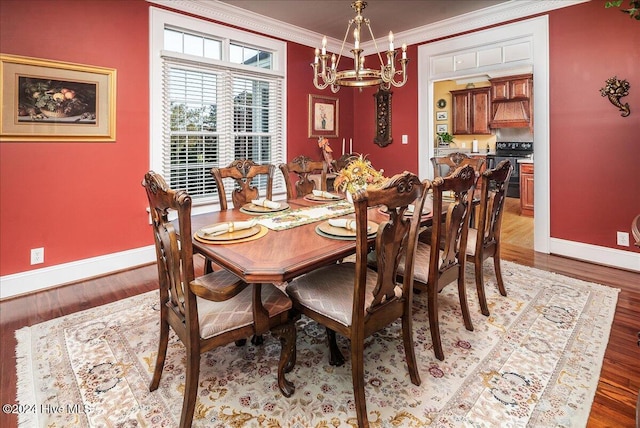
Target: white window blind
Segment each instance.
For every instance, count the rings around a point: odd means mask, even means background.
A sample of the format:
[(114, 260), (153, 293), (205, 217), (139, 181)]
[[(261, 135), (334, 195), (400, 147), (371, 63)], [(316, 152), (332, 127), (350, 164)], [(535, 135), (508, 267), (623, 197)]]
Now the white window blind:
[[(282, 78), (265, 76), (213, 66), (205, 67), (172, 58), (165, 58), (163, 67), (165, 123), (163, 141), (163, 172), (172, 188), (185, 190), (195, 199), (217, 196), (215, 183), (210, 173), (212, 167), (226, 167), (235, 159), (250, 159), (257, 163), (280, 163), (284, 157), (282, 130)], [(266, 179), (253, 180), (264, 195)], [(226, 190), (233, 191), (230, 179), (225, 185)], [(276, 180), (276, 185), (282, 185), (281, 180)]]
[[(249, 159), (259, 164), (267, 163), (276, 165), (285, 161), (286, 141), (285, 69), (286, 45), (282, 42), (227, 27), (164, 11), (152, 9), (151, 100), (151, 168), (162, 173), (171, 188), (185, 190), (193, 197), (194, 205), (204, 209), (209, 205), (218, 203), (217, 189), (210, 171), (212, 167), (225, 167), (237, 159)], [(285, 194), (284, 180), (276, 173), (274, 181), (274, 194)], [(266, 178), (253, 180), (261, 194), (265, 194)], [(234, 189), (233, 180), (225, 181), (225, 190), (230, 194)]]

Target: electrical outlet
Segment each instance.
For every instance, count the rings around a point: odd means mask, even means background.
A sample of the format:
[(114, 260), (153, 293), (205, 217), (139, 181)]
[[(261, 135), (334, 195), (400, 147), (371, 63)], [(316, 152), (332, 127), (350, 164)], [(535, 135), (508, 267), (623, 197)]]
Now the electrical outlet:
[(34, 248), (36, 249), (31, 249), (31, 265), (44, 263), (44, 248)]
[(629, 233), (625, 232), (618, 231), (617, 234), (617, 245), (622, 246), (626, 246), (628, 247), (630, 245), (629, 240)]

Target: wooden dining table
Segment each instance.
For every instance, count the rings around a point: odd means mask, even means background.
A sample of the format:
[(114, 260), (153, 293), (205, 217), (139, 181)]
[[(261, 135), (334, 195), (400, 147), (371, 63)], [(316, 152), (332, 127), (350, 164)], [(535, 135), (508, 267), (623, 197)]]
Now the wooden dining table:
[[(196, 239), (195, 231), (219, 223), (250, 220), (257, 217), (237, 209), (228, 209), (223, 211), (195, 215), (191, 217), (193, 250), (218, 265), (234, 273), (254, 286), (254, 317), (256, 338), (267, 332), (268, 328), (260, 296), (261, 284), (277, 284), (289, 281), (297, 277), (310, 272), (320, 267), (335, 263), (356, 252), (356, 239), (349, 240), (328, 238), (316, 232), (316, 226), (325, 219), (282, 230), (268, 230), (266, 234), (257, 239), (242, 242), (206, 243)], [(379, 224), (389, 218), (382, 208), (369, 208), (368, 220)], [(291, 210), (319, 205), (304, 198), (287, 200)], [(284, 385), (278, 385), (286, 396), (290, 396), (296, 389), (291, 382), (285, 381)], [(431, 224), (431, 215), (423, 215), (423, 224)], [(425, 201), (425, 211), (430, 209), (432, 200), (428, 197)], [(372, 249), (375, 244), (375, 235), (368, 240)], [(346, 214), (344, 218), (355, 218), (355, 214)]]
[[(326, 265), (337, 262), (354, 253), (356, 248), (355, 240), (346, 240), (334, 239), (322, 236), (316, 232), (318, 221), (282, 230), (269, 230), (262, 238), (238, 243), (219, 243), (215, 244), (205, 243), (193, 238), (194, 253), (198, 253), (236, 274), (249, 283), (279, 283), (287, 281)], [(248, 220), (256, 217), (236, 209), (226, 210), (192, 216), (192, 230), (196, 231), (201, 228), (218, 223)], [(371, 208), (368, 213), (368, 220), (379, 224), (389, 218), (379, 208)], [(287, 200), (291, 210), (319, 205), (304, 198)], [(431, 215), (423, 216), (423, 225), (430, 225)], [(425, 211), (430, 210), (431, 198), (426, 198), (425, 203)], [(348, 214), (343, 218), (355, 218), (353, 214)], [(369, 240), (374, 245), (375, 237)]]

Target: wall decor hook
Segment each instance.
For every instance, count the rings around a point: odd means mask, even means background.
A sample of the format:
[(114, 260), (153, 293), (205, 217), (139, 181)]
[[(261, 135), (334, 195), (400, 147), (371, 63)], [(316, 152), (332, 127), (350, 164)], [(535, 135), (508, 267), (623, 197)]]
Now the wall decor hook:
[(627, 80), (620, 80), (615, 76), (606, 80), (606, 86), (600, 89), (602, 97), (607, 96), (609, 100), (614, 106), (618, 107), (621, 112), (622, 110), (621, 116), (626, 117), (630, 115), (630, 108), (628, 103), (622, 104), (619, 99), (629, 94), (630, 85)]

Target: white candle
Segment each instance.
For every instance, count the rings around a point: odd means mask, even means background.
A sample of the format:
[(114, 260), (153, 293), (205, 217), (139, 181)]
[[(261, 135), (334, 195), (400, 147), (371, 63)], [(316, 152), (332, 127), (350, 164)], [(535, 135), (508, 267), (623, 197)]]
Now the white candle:
[(317, 64), (319, 60), (319, 50), (317, 47), (315, 50), (315, 54), (314, 63), (316, 63)]
[(342, 155), (346, 154), (345, 153), (345, 138), (343, 138), (342, 145)]
[(407, 55), (406, 54), (407, 46), (408, 45), (404, 44), (402, 46), (402, 59), (406, 59)]
[(394, 38), (393, 34), (390, 30), (388, 38), (389, 42), (389, 51), (393, 51), (394, 49), (394, 43), (393, 45)]
[(322, 40), (322, 55), (325, 55), (326, 53), (326, 51), (327, 39), (325, 35)]
[(352, 138), (350, 138), (350, 146), (349, 153), (351, 154), (353, 153), (352, 142)]

